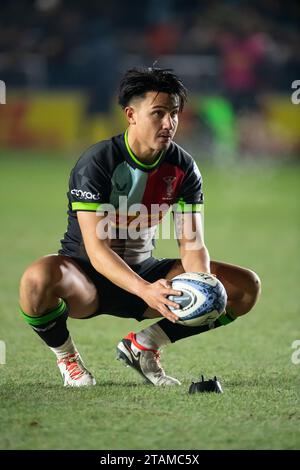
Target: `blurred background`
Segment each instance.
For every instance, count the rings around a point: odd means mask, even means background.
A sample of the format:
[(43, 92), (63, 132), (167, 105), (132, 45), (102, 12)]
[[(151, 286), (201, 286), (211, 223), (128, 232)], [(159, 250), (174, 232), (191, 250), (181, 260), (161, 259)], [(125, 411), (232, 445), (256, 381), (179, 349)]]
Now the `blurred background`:
[(1, 4), (0, 23), (0, 79), (6, 83), (6, 105), (0, 105), (0, 147), (7, 149), (48, 149), (68, 154), (124, 130), (125, 123), (115, 101), (120, 76), (128, 67), (141, 65), (173, 68), (189, 89), (189, 102), (183, 115), (176, 140), (197, 157), (223, 163), (244, 159), (271, 159), (275, 161), (298, 159), (300, 148), (300, 106), (291, 102), (292, 82), (300, 78), (299, 30), (300, 6), (298, 2), (273, 0), (227, 0), (223, 1), (171, 0), (133, 0), (126, 2), (119, 0), (91, 0), (87, 2), (55, 0), (3, 0)]

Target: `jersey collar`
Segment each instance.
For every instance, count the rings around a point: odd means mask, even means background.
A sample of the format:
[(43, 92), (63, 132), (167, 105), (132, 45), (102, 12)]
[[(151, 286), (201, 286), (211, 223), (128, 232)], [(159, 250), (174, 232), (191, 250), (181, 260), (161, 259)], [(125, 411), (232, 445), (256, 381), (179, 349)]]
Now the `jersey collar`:
[(166, 152), (164, 150), (160, 152), (156, 161), (150, 164), (146, 164), (141, 162), (131, 149), (129, 145), (128, 138), (128, 129), (127, 129), (124, 134), (124, 140), (127, 153), (134, 167), (138, 168), (144, 171), (151, 171), (157, 168), (160, 164), (161, 163)]

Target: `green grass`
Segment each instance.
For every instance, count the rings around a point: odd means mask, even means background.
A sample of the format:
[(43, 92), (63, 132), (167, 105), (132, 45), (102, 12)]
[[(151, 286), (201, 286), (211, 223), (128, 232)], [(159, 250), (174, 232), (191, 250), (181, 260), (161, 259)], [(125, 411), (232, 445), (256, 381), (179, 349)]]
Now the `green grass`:
[[(94, 318), (88, 321), (70, 320), (69, 327), (86, 362), (97, 378), (98, 384), (92, 389), (67, 390), (63, 388), (53, 355), (23, 321), (17, 312), (18, 284), (21, 273), (32, 260), (46, 253), (56, 252), (66, 225), (66, 201), (67, 179), (72, 162), (42, 155), (38, 158), (28, 155), (1, 153), (1, 191), (2, 202), (0, 239), (1, 253), (0, 284), (0, 339), (5, 341), (7, 349), (7, 363), (0, 366), (0, 449), (300, 449), (300, 367), (291, 363), (292, 341), (300, 338), (299, 323), (299, 184), (300, 168), (296, 166), (241, 165), (238, 169), (202, 167), (205, 185), (206, 207), (205, 223), (206, 239), (212, 258), (247, 266), (259, 273), (264, 288), (260, 301), (250, 314), (231, 325), (174, 344), (164, 351), (163, 362), (168, 373), (183, 381), (182, 388), (158, 389), (144, 385), (138, 376), (115, 360), (115, 345), (130, 330), (142, 327), (135, 321), (106, 316)], [(219, 376), (224, 390), (224, 395), (209, 394), (189, 396), (187, 392), (189, 384), (199, 378), (200, 373)], [(166, 241), (158, 245), (157, 256), (176, 256), (176, 245)]]

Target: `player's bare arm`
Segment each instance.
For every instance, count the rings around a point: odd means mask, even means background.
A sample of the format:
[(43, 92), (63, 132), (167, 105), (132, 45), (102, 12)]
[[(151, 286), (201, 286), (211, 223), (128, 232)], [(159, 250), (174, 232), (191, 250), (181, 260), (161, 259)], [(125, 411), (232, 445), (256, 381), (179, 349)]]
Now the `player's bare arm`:
[(181, 262), (185, 272), (201, 272), (210, 273), (210, 258), (208, 250), (204, 243), (203, 230), (203, 225), (201, 213), (175, 213), (174, 218), (177, 236), (178, 246), (179, 244)]
[(88, 212), (78, 211), (77, 215), (85, 246), (88, 255), (91, 263), (96, 270), (107, 278), (112, 282), (123, 289), (140, 297), (152, 308), (156, 310), (162, 315), (174, 322), (179, 318), (167, 308), (168, 305), (177, 308), (180, 306), (166, 297), (172, 295), (180, 295), (180, 292), (174, 290), (166, 279), (160, 279), (152, 284), (143, 279), (131, 269), (125, 261), (116, 253), (111, 249), (107, 240), (101, 240), (97, 234), (97, 226), (103, 217), (99, 216), (94, 212)]

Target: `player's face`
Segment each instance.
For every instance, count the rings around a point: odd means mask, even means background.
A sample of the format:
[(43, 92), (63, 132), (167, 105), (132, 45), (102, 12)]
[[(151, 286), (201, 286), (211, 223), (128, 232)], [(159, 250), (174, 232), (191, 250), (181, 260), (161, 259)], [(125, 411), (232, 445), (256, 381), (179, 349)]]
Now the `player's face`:
[(146, 93), (144, 98), (135, 100), (131, 107), (132, 109), (132, 120), (129, 121), (133, 128), (135, 136), (139, 143), (155, 151), (160, 151), (168, 148), (176, 132), (178, 124), (179, 102), (179, 96), (155, 91)]

